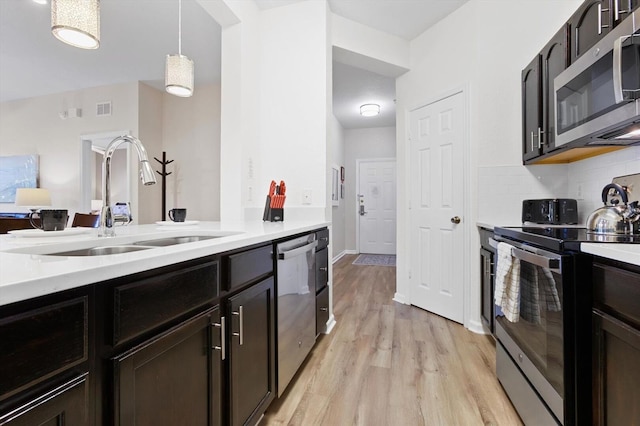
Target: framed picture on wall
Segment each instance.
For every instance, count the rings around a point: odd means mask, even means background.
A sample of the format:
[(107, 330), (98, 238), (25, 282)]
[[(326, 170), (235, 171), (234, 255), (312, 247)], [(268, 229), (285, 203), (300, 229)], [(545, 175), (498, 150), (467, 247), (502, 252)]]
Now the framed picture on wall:
[(340, 168), (340, 181), (343, 182), (344, 182), (345, 178), (345, 169), (342, 165)]
[(332, 174), (332, 194), (331, 198), (333, 207), (334, 206), (338, 206), (339, 204), (339, 171), (337, 166), (335, 166), (331, 168)]
[(0, 203), (15, 203), (16, 188), (38, 188), (39, 164), (38, 155), (20, 155), (18, 156), (0, 156)]

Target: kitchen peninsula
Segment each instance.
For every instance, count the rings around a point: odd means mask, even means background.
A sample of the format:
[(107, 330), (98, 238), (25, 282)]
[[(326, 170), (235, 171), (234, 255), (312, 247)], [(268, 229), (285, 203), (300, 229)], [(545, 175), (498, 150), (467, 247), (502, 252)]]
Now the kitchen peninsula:
[[(98, 238), (94, 229), (76, 235), (34, 238), (9, 235), (0, 237), (0, 338), (4, 345), (0, 357), (0, 424), (32, 424), (63, 417), (71, 424), (256, 424), (276, 393), (276, 276), (273, 243), (303, 234), (325, 233), (328, 223), (311, 221), (273, 223), (253, 222), (229, 224), (205, 221), (193, 226), (169, 226), (143, 225), (118, 228), (114, 238)], [(123, 251), (119, 254), (87, 255), (92, 252)]]

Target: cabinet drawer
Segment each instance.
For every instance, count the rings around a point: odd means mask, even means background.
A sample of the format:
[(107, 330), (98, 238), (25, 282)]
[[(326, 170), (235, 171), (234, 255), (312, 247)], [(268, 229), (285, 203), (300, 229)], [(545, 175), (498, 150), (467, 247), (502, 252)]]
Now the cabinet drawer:
[(594, 292), (594, 305), (598, 308), (610, 313), (625, 320), (633, 323), (636, 327), (640, 327), (640, 274), (615, 267), (596, 263), (593, 268)]
[(328, 246), (329, 242), (329, 230), (327, 229), (323, 229), (316, 232), (316, 239), (318, 242), (317, 250), (320, 250)]
[(326, 324), (329, 318), (329, 288), (325, 286), (325, 287), (321, 292), (317, 294), (316, 299), (316, 336), (325, 331)]
[(324, 248), (316, 253), (316, 291), (323, 289), (327, 285), (328, 279), (328, 249)]
[(228, 285), (227, 289), (230, 290), (241, 287), (243, 285), (273, 272), (273, 249), (270, 244), (265, 246), (256, 248), (227, 256), (226, 261), (228, 276)]
[(89, 392), (86, 372), (80, 376), (55, 388), (50, 391), (40, 395), (26, 404), (4, 415), (0, 415), (0, 425), (11, 426), (54, 425), (90, 425), (88, 409), (89, 402), (88, 397)]
[(16, 393), (81, 363), (88, 359), (88, 296), (83, 296), (71, 300), (51, 305), (0, 319), (0, 397), (1, 401)]
[(219, 272), (218, 261), (211, 261), (202, 264), (148, 278), (128, 284), (113, 287), (113, 326), (112, 345), (115, 346), (156, 328), (192, 311), (197, 308), (211, 304), (219, 296)]

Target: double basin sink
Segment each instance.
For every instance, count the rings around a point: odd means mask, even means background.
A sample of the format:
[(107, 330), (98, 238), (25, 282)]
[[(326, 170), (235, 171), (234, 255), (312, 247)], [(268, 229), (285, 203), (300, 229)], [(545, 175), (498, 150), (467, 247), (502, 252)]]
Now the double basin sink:
[(217, 238), (217, 236), (181, 236), (139, 241), (128, 244), (111, 245), (86, 248), (75, 250), (51, 253), (47, 255), (60, 256), (95, 256), (120, 254), (146, 250), (158, 247), (164, 247), (179, 244), (202, 241)]

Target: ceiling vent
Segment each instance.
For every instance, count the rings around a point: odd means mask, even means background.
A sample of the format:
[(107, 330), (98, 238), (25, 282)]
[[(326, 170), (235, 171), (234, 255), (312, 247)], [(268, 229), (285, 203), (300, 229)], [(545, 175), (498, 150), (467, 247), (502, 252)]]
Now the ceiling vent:
[(100, 117), (103, 116), (111, 116), (112, 108), (111, 100), (106, 102), (101, 102), (96, 104), (96, 116)]

